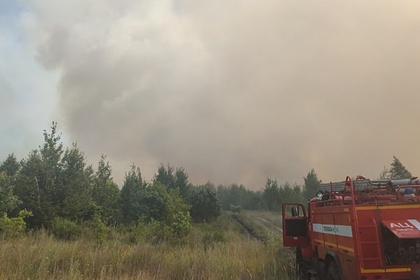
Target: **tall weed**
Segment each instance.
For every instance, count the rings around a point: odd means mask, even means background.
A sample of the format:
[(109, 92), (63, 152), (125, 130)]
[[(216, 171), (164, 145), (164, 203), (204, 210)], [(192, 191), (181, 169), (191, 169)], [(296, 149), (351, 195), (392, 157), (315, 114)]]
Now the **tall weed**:
[[(287, 263), (290, 258), (290, 252), (280, 247), (280, 239), (271, 239), (264, 243), (241, 234), (236, 230), (235, 222), (226, 217), (207, 225), (195, 225), (191, 232), (186, 238), (184, 243), (173, 244), (170, 240), (153, 243), (148, 241), (147, 228), (143, 227), (134, 228), (130, 231), (126, 230), (110, 229), (101, 246), (97, 246), (97, 237), (86, 235), (80, 237), (72, 241), (65, 241), (55, 238), (44, 231), (30, 233), (26, 237), (9, 240), (0, 240), (0, 262), (2, 266), (0, 273), (0, 279), (82, 279), (96, 279), (100, 280), (109, 279), (160, 279), (164, 280), (179, 279), (289, 279), (287, 275)], [(127, 242), (130, 235), (137, 229), (137, 238), (135, 243)], [(203, 241), (211, 244), (204, 250)]]

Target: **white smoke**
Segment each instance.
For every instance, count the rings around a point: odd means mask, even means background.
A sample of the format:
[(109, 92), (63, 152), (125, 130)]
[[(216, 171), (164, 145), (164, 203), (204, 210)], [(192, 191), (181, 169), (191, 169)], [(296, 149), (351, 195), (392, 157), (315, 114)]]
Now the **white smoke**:
[(81, 147), (92, 161), (107, 153), (116, 178), (121, 179), (132, 163), (141, 167), (144, 175), (150, 179), (160, 163), (184, 167), (193, 183), (203, 183), (210, 180), (216, 183), (242, 183), (250, 187), (263, 186), (267, 177), (275, 176), (285, 181), (301, 183), (303, 178), (312, 167), (324, 181), (359, 174), (374, 177), (397, 155), (412, 173), (420, 166), (415, 160), (420, 154), (416, 147), (417, 104), (420, 99), (419, 61), (420, 21), (415, 11), (420, 7), (420, 3), (413, 1), (355, 1), (347, 2), (325, 1), (307, 2), (291, 0), (243, 1), (191, 1), (187, 0), (123, 1), (58, 1), (34, 0), (29, 7), (31, 18), (28, 25), (37, 46), (39, 60), (45, 67), (60, 72), (60, 111), (66, 131)]

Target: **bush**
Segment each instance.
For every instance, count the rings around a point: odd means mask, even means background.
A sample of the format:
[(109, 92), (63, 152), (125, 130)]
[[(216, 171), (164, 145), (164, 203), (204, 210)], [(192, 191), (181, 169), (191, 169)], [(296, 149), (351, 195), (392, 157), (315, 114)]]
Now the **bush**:
[(27, 217), (32, 216), (32, 213), (26, 210), (21, 210), (19, 213), (18, 217), (10, 218), (9, 218), (5, 212), (2, 217), (1, 219), (0, 217), (0, 233), (6, 238), (14, 238), (22, 236), (25, 231), (26, 227), (26, 223), (24, 219)]
[(191, 205), (190, 213), (193, 221), (198, 222), (210, 222), (216, 219), (220, 215), (221, 211), (220, 203), (214, 191), (208, 188), (202, 188), (191, 191), (189, 198), (189, 202)]
[(174, 215), (174, 220), (172, 224), (170, 225), (171, 231), (174, 237), (178, 238), (182, 238), (187, 236), (191, 231), (192, 227), (190, 222), (191, 218), (188, 212), (179, 212), (175, 214)]
[(94, 215), (89, 227), (93, 232), (95, 236), (95, 240), (97, 244), (98, 245), (102, 245), (104, 242), (110, 231), (108, 227), (103, 223), (99, 214), (96, 214)]
[(208, 228), (205, 232), (202, 238), (202, 241), (204, 248), (205, 251), (210, 248), (213, 248), (215, 243), (222, 243), (226, 242), (226, 238), (222, 229), (218, 228)]
[(50, 231), (56, 238), (64, 240), (74, 240), (81, 235), (82, 230), (81, 229), (75, 222), (59, 217), (55, 217), (52, 222), (50, 229)]
[(241, 211), (241, 206), (239, 205), (234, 205), (230, 204), (230, 208), (231, 212), (236, 213), (240, 213)]

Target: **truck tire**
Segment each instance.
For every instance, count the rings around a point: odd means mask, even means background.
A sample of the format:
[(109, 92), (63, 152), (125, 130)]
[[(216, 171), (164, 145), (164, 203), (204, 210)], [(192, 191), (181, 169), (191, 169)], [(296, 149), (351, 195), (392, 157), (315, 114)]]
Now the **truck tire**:
[(302, 254), (301, 248), (297, 247), (296, 250), (296, 264), (295, 262), (296, 270), (296, 278), (299, 280), (309, 280), (307, 268), (307, 264), (304, 260)]
[(325, 279), (330, 280), (342, 280), (340, 276), (339, 270), (338, 266), (335, 261), (333, 261), (328, 265), (327, 278)]

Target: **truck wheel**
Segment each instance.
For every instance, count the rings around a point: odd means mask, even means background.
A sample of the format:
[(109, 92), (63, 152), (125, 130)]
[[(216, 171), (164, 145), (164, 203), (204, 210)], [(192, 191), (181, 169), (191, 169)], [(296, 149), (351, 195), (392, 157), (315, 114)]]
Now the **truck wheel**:
[(327, 280), (341, 280), (338, 267), (335, 261), (333, 261), (329, 264), (327, 274)]
[(299, 280), (308, 280), (307, 265), (305, 261), (303, 259), (302, 253), (300, 247), (296, 248), (296, 278)]

